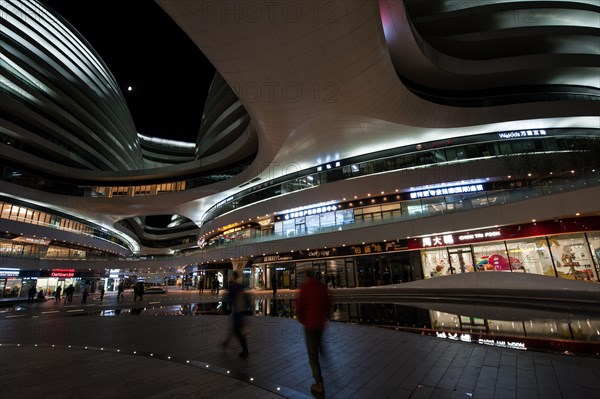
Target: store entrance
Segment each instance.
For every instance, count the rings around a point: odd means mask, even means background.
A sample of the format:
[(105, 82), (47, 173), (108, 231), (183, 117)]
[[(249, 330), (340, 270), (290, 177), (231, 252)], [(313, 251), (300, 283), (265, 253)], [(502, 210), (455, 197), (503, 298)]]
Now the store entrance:
[(473, 259), (472, 252), (470, 246), (466, 246), (464, 247), (453, 247), (448, 249), (450, 261), (450, 266), (447, 274), (457, 274), (469, 272), (473, 271)]

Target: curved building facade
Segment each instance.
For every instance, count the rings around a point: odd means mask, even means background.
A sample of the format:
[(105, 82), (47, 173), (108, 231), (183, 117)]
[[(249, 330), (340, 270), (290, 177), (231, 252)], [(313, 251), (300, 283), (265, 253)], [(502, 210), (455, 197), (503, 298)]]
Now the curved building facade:
[[(165, 266), (179, 268), (183, 284), (196, 284), (200, 276), (221, 278), (225, 284), (230, 269), (244, 269), (249, 285), (268, 289), (274, 273), (281, 287), (296, 288), (302, 270), (313, 268), (347, 287), (379, 285), (459, 273), (491, 271), (529, 273), (598, 282), (600, 269), (600, 119), (597, 112), (599, 62), (597, 5), (592, 2), (498, 1), (451, 6), (445, 1), (358, 1), (328, 2), (282, 2), (249, 20), (246, 1), (231, 4), (158, 1), (165, 11), (185, 31), (217, 68), (195, 147), (171, 149), (131, 131), (132, 148), (122, 150), (138, 160), (139, 170), (115, 167), (87, 172), (18, 166), (30, 173), (28, 183), (15, 177), (14, 168), (4, 167), (0, 190), (11, 219), (16, 201), (32, 211), (14, 220), (4, 240), (30, 230), (35, 209), (53, 210), (105, 229), (128, 248), (113, 259), (114, 268), (125, 269), (134, 260), (136, 269), (165, 273)], [(31, 158), (37, 151), (4, 144), (6, 159)], [(33, 269), (46, 262), (41, 255), (25, 261), (2, 255), (2, 265), (17, 263)], [(36, 49), (44, 40), (23, 27), (19, 32)], [(165, 227), (148, 226), (147, 219), (156, 216), (171, 217)], [(92, 266), (99, 259), (90, 253), (85, 262), (72, 262), (74, 269)], [(10, 93), (3, 101), (3, 116), (18, 102)], [(17, 17), (7, 12), (9, 22), (17, 27)], [(78, 116), (82, 111), (67, 108), (67, 115)], [(98, 118), (96, 105), (85, 109)], [(118, 92), (112, 80), (102, 83)], [(41, 96), (35, 104), (52, 103)], [(77, 84), (95, 86), (83, 78)]]

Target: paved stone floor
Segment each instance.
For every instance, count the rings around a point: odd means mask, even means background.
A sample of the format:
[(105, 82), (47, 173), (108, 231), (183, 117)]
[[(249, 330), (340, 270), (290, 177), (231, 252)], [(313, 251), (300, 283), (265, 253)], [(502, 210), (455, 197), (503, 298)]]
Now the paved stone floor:
[[(146, 303), (163, 301), (165, 306), (162, 312), (133, 314), (124, 309), (121, 316), (104, 317), (88, 313), (87, 309), (100, 307), (96, 301), (88, 306), (48, 303), (28, 305), (21, 312), (6, 312), (0, 318), (0, 398), (261, 398), (278, 397), (311, 398), (309, 388), (312, 381), (301, 327), (296, 320), (276, 317), (251, 317), (248, 328), (250, 356), (244, 360), (238, 357), (239, 346), (234, 340), (226, 351), (218, 345), (229, 332), (228, 316), (210, 315), (183, 316), (166, 304), (181, 301), (183, 297), (147, 298)], [(330, 322), (325, 335), (325, 355), (322, 361), (327, 398), (579, 398), (600, 398), (600, 359), (498, 348), (442, 339), (376, 327)], [(131, 307), (131, 303), (117, 303), (109, 296), (105, 308)]]

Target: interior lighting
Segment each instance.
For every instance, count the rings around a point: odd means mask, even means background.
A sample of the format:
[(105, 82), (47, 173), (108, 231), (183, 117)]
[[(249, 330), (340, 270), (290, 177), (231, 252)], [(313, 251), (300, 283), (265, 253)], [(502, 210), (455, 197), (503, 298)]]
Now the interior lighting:
[(580, 216), (580, 213), (578, 212), (574, 215), (579, 216)]

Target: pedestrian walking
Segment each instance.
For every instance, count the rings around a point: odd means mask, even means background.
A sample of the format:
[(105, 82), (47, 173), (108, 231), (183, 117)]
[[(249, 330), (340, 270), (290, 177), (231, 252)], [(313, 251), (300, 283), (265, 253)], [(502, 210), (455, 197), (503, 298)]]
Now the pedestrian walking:
[(72, 303), (74, 291), (74, 288), (72, 284), (70, 284), (65, 290), (66, 297), (65, 302), (66, 305), (67, 301), (70, 303)]
[(28, 303), (34, 303), (36, 294), (36, 288), (37, 287), (33, 286), (28, 290)]
[(88, 290), (86, 286), (82, 294), (82, 299), (81, 303), (87, 303), (87, 299), (89, 295), (89, 291)]
[(120, 282), (117, 288), (118, 292), (117, 301), (120, 301), (124, 296), (124, 289), (123, 282)]
[(323, 352), (323, 334), (328, 317), (331, 304), (331, 299), (328, 292), (327, 286), (316, 279), (313, 270), (305, 270), (305, 280), (301, 287), (296, 300), (296, 314), (300, 322), (304, 327), (305, 338), (309, 362), (315, 383), (311, 387), (311, 392), (320, 395), (324, 394), (324, 388), (319, 359), (319, 354)]
[(139, 283), (138, 290), (138, 295), (141, 301), (143, 300), (143, 296), (145, 292), (144, 286), (143, 283)]
[(223, 349), (226, 349), (232, 336), (235, 335), (241, 344), (242, 350), (239, 354), (240, 357), (244, 358), (248, 357), (249, 353), (245, 331), (245, 316), (250, 307), (250, 301), (249, 297), (241, 283), (241, 273), (237, 271), (233, 271), (232, 280), (229, 285), (227, 299), (232, 308), (232, 330), (222, 344)]
[(55, 291), (55, 302), (60, 302), (61, 298), (62, 287), (58, 286)]
[(199, 294), (203, 294), (204, 286), (204, 279), (202, 276), (199, 281), (198, 286)]
[(135, 284), (133, 288), (133, 300), (136, 301), (138, 297), (139, 293), (139, 285), (137, 284)]
[(100, 301), (103, 301), (105, 293), (105, 290), (103, 286), (102, 286), (100, 290)]
[(276, 270), (274, 267), (272, 270), (271, 279), (271, 281), (272, 295), (274, 299), (276, 297), (277, 289), (277, 284), (278, 282)]

